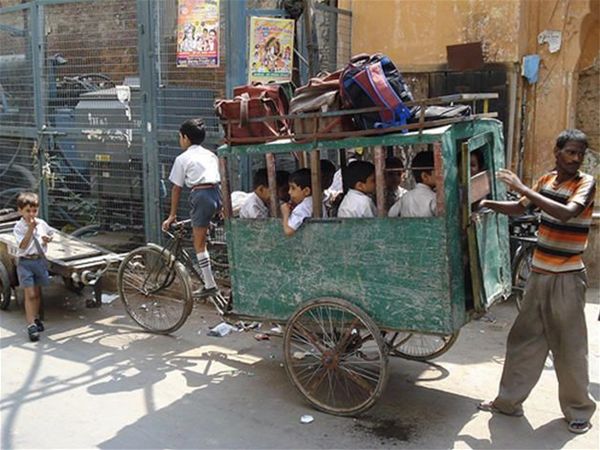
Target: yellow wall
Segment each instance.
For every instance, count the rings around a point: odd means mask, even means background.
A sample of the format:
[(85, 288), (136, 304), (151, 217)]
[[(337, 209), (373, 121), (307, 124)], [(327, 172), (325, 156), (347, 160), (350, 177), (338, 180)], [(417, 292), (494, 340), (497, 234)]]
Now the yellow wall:
[(484, 58), (489, 62), (502, 62), (517, 61), (519, 57), (519, 32), (522, 6), (520, 0), (351, 0), (340, 1), (340, 7), (351, 7), (353, 14), (352, 50), (353, 54), (381, 52), (386, 53), (400, 66), (427, 66), (446, 63), (446, 46), (451, 45), (479, 41), (483, 42)]

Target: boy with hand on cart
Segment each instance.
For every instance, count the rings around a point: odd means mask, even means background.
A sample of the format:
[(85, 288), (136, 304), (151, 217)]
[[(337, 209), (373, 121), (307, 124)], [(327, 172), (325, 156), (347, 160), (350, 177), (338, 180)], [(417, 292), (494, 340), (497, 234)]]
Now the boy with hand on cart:
[(37, 218), (39, 203), (38, 197), (35, 193), (25, 192), (18, 195), (17, 200), (17, 208), (21, 218), (14, 226), (13, 233), (18, 247), (17, 252), (17, 274), (20, 286), (24, 288), (26, 321), (28, 325), (27, 330), (30, 341), (34, 342), (39, 340), (39, 333), (44, 331), (44, 326), (39, 317), (41, 298), (41, 287), (49, 284), (48, 264), (45, 255), (48, 243), (52, 240), (53, 232), (51, 228), (44, 220)]
[[(313, 208), (311, 181), (311, 173), (310, 169), (304, 168), (296, 171), (291, 174), (289, 180), (289, 187), (290, 203), (283, 203), (281, 206), (283, 230), (286, 236), (292, 236), (298, 229), (306, 219), (312, 216)], [(323, 208), (323, 216), (325, 216), (324, 206)]]
[(343, 173), (344, 182), (349, 188), (342, 200), (338, 210), (338, 217), (343, 218), (372, 218), (377, 216), (377, 210), (375, 205), (370, 196), (375, 192), (375, 167), (372, 163), (365, 161), (355, 161), (346, 167)]
[(210, 295), (218, 291), (212, 271), (208, 252), (206, 246), (207, 231), (211, 219), (221, 207), (220, 177), (218, 161), (218, 157), (211, 151), (201, 146), (204, 141), (206, 133), (204, 123), (201, 118), (186, 120), (181, 126), (179, 132), (179, 144), (183, 151), (175, 160), (169, 178), (172, 183), (170, 214), (162, 224), (163, 231), (167, 230), (176, 219), (179, 201), (184, 184), (191, 190), (189, 199), (191, 210), (190, 214), (193, 232), (193, 242), (204, 286), (197, 294), (204, 295)]
[(412, 172), (416, 182), (415, 188), (405, 193), (390, 209), (388, 213), (388, 217), (432, 217), (436, 215), (436, 207), (437, 203), (435, 190), (436, 188), (436, 181), (433, 168), (434, 164), (433, 152), (429, 151), (419, 152), (413, 159), (412, 164)]

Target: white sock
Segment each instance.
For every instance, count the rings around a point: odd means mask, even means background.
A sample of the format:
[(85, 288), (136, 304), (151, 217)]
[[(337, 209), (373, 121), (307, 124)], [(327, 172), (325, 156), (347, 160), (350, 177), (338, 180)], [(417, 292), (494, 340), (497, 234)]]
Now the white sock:
[(196, 254), (198, 260), (199, 266), (201, 270), (202, 275), (205, 286), (208, 289), (216, 287), (216, 283), (212, 271), (210, 261), (209, 254), (207, 250), (203, 252)]

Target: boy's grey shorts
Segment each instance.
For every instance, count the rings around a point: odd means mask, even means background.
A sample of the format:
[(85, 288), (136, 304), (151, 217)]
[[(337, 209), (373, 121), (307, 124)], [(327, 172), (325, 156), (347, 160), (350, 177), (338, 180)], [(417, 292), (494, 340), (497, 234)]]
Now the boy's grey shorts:
[(33, 259), (19, 258), (17, 266), (17, 274), (20, 286), (23, 287), (46, 286), (49, 284), (48, 263), (45, 258)]
[(190, 192), (189, 202), (191, 207), (191, 213), (190, 213), (192, 225), (194, 227), (207, 227), (215, 213), (221, 209), (221, 193), (220, 189), (217, 185), (216, 187), (207, 189), (200, 189)]

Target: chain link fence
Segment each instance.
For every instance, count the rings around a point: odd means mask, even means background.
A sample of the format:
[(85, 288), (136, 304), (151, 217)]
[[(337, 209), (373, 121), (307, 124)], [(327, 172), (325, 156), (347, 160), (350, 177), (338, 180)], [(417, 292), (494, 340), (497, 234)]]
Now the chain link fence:
[[(207, 130), (206, 146), (215, 149), (221, 139), (221, 129), (213, 110), (214, 101), (227, 95), (227, 77), (241, 67), (228, 67), (228, 17), (236, 2), (220, 1), (218, 30), (196, 23), (198, 33), (208, 33), (219, 50), (219, 60), (215, 67), (178, 67), (178, 19), (180, 0), (102, 0), (41, 0), (37, 1), (3, 0), (0, 4), (0, 209), (14, 206), (16, 194), (25, 190), (40, 192), (43, 203), (42, 212), (55, 227), (68, 231), (103, 233), (116, 250), (126, 250), (155, 235), (159, 221), (169, 208), (169, 173), (174, 159), (179, 153), (178, 128), (189, 117), (204, 117)], [(321, 70), (331, 70), (346, 63), (350, 54), (350, 13), (316, 2), (313, 11)], [(283, 5), (280, 0), (247, 0), (246, 20), (254, 13), (266, 15)], [(187, 214), (187, 198), (181, 200), (181, 218)], [(301, 17), (296, 26), (303, 26)]]

